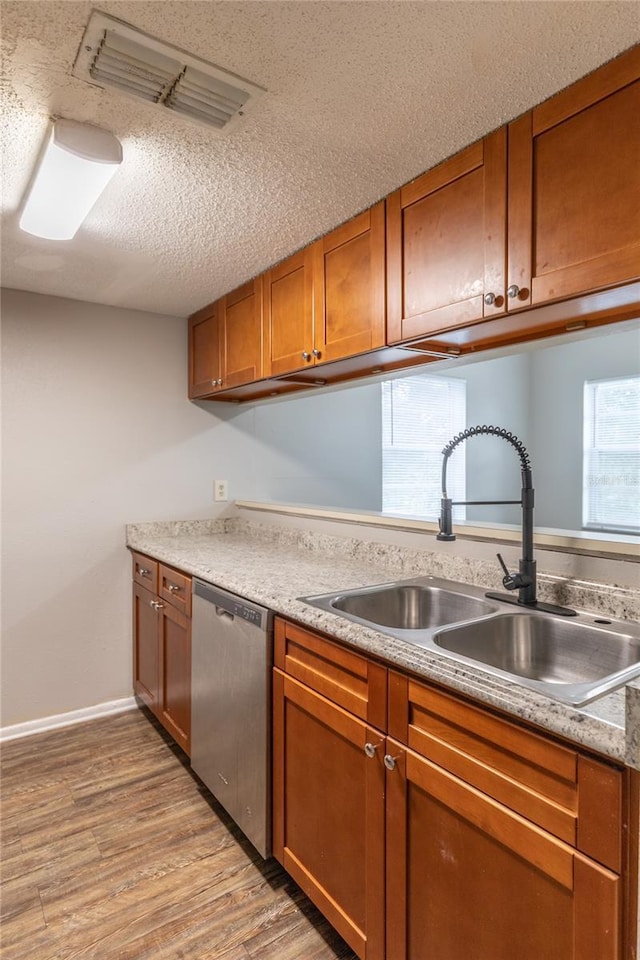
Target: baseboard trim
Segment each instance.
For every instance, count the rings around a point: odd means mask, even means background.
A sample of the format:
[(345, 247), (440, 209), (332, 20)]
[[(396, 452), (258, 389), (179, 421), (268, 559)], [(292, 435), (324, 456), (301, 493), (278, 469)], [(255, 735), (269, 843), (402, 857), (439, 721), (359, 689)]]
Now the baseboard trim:
[(80, 723), (107, 716), (129, 711), (139, 707), (135, 697), (130, 697), (101, 703), (93, 706), (0, 728), (0, 743)]

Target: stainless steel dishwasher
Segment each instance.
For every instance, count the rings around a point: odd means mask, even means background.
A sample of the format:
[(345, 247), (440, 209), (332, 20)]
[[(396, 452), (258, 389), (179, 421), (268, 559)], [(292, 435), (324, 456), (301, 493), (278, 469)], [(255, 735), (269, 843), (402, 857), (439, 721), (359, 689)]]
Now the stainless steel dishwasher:
[(271, 854), (270, 755), (270, 697), (273, 642), (272, 614), (266, 609), (210, 584), (194, 579), (192, 603), (192, 697), (191, 764), (193, 770), (232, 817), (262, 856), (266, 858)]

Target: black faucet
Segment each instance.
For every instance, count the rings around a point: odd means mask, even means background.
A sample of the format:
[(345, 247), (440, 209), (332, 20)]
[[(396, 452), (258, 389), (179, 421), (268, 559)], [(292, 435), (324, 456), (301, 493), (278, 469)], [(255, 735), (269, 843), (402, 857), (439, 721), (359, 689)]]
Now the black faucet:
[[(523, 605), (547, 612), (573, 617), (577, 613), (568, 608), (538, 601), (536, 595), (536, 564), (533, 551), (533, 526), (534, 492), (530, 459), (524, 444), (512, 433), (502, 428), (484, 425), (480, 425), (467, 429), (453, 438), (443, 450), (441, 511), (437, 539), (443, 541), (452, 541), (456, 539), (452, 529), (452, 505), (519, 504), (522, 508), (522, 556), (520, 560), (518, 573), (509, 573), (500, 552), (497, 556), (504, 573), (503, 586), (509, 591), (518, 591), (518, 597), (497, 593), (486, 593), (487, 598)], [(512, 445), (520, 457), (522, 483), (521, 500), (452, 501), (447, 495), (446, 478), (448, 460), (455, 448), (470, 437), (490, 435), (502, 438)]]

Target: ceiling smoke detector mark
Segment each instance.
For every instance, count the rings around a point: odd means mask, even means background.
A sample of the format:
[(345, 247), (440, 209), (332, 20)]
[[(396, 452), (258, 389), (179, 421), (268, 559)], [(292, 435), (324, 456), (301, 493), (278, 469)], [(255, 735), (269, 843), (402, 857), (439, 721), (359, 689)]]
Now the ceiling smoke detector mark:
[(214, 130), (228, 132), (266, 91), (253, 83), (150, 36), (124, 22), (94, 10), (89, 19), (72, 72), (74, 76), (95, 86), (114, 89), (173, 111), (189, 120), (206, 125)]

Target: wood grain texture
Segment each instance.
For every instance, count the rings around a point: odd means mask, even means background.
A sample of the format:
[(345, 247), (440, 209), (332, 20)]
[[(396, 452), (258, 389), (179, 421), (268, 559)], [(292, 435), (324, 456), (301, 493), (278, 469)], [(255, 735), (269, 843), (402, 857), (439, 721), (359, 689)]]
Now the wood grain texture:
[(355, 956), (273, 859), (264, 863), (186, 765), (183, 756), (148, 712), (137, 711), (8, 743), (2, 750), (2, 951), (7, 960), (139, 960), (300, 960), (352, 960)]

